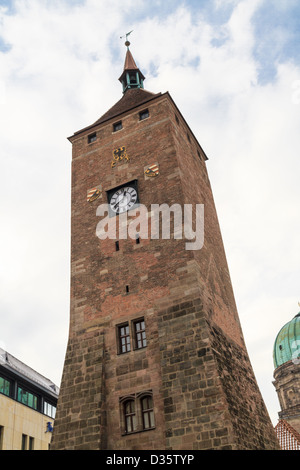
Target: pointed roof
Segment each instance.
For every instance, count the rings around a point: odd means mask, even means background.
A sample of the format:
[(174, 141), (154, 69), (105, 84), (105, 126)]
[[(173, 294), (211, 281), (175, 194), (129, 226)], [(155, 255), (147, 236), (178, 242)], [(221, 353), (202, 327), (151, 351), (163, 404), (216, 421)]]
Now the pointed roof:
[(127, 75), (131, 72), (135, 72), (135, 76), (137, 76), (138, 83), (130, 85), (129, 88), (134, 87), (143, 88), (143, 80), (145, 80), (145, 77), (141, 71), (137, 66), (135, 61), (129, 48), (130, 43), (128, 42), (124, 44), (128, 45), (127, 46), (127, 50), (125, 58), (124, 66), (122, 74), (119, 79), (119, 80), (123, 85), (123, 92), (128, 89), (125, 85), (125, 84), (129, 85), (128, 81), (129, 79)]
[[(137, 66), (129, 48), (130, 43), (128, 41), (124, 44), (127, 46), (127, 50), (124, 64), (124, 68), (121, 76), (119, 79), (123, 85), (123, 97), (116, 103), (104, 114), (95, 122), (91, 125), (74, 133), (76, 135), (95, 126), (103, 123), (111, 119), (116, 118), (120, 115), (152, 100), (162, 95), (161, 93), (153, 93), (144, 89), (143, 84), (144, 76)], [(136, 71), (136, 78), (137, 82), (130, 82), (131, 78), (129, 76), (128, 78), (129, 72)]]
[(142, 104), (144, 104), (153, 99), (161, 95), (161, 93), (155, 94), (140, 88), (134, 88), (128, 90), (118, 102), (113, 106), (93, 124), (99, 124), (104, 122), (136, 107)]
[(285, 419), (280, 419), (276, 426), (275, 425), (275, 430), (280, 446), (282, 450), (300, 450), (300, 435)]
[(128, 47), (125, 59), (124, 68), (124, 70), (128, 69), (129, 70), (138, 69), (138, 68), (130, 51)]
[[(160, 93), (155, 94), (145, 90), (142, 83), (145, 77), (137, 66), (129, 48), (130, 42), (126, 41), (127, 50), (125, 58), (123, 73), (119, 79), (123, 84), (123, 97), (111, 108), (93, 124), (99, 124), (104, 122), (134, 108), (151, 100), (162, 94)], [(138, 83), (128, 83), (126, 85), (122, 82), (128, 82), (127, 72), (135, 71), (138, 76)]]

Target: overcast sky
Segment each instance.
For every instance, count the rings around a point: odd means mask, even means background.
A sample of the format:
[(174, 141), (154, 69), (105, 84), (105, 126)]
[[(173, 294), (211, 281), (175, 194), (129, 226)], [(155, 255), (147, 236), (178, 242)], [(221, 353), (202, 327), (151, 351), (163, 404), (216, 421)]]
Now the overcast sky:
[(0, 242), (0, 346), (60, 386), (68, 335), (69, 320), (71, 145), (66, 139), (76, 131), (94, 122), (122, 97), (122, 90), (118, 78), (122, 73), (126, 49), (120, 37), (131, 30), (131, 52), (146, 78), (145, 88), (155, 93), (169, 91), (209, 158), (207, 166), (213, 190), (239, 314), (250, 359), (272, 421), (276, 424), (280, 408), (274, 386), (272, 350), (275, 338), (280, 328), (298, 313), (300, 266), (300, 162), (299, 154), (300, 94), (300, 4), (297, 0), (111, 0), (0, 0), (0, 209), (1, 219)]

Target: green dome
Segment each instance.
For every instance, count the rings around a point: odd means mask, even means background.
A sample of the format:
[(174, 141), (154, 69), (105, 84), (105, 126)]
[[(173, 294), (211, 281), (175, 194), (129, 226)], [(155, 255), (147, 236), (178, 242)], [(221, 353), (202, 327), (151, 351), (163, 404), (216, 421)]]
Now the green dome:
[(300, 313), (298, 313), (292, 320), (282, 327), (277, 336), (274, 345), (273, 351), (273, 355), (274, 367), (276, 368), (285, 363), (293, 359), (298, 359), (296, 358), (300, 355), (296, 353), (300, 351)]

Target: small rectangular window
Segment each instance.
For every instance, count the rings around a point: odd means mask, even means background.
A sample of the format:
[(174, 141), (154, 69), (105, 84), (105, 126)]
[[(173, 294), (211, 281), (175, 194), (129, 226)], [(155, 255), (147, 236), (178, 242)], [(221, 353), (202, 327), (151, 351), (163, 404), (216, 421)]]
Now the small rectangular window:
[(147, 109), (142, 111), (139, 114), (139, 119), (142, 120), (143, 120), (149, 117), (149, 110)]
[(144, 319), (139, 319), (141, 320), (136, 321), (133, 323), (134, 329), (135, 341), (135, 345), (136, 349), (138, 349), (143, 348), (147, 346), (146, 333), (145, 328), (145, 324)]
[(44, 414), (54, 419), (55, 417), (56, 411), (56, 407), (53, 405), (45, 401), (44, 404)]
[(0, 426), (0, 450), (3, 450), (3, 445), (4, 431), (4, 427), (2, 426)]
[(10, 381), (7, 380), (2, 377), (0, 377), (0, 393), (2, 393), (7, 396), (10, 396), (10, 385), (11, 387)]
[(27, 450), (27, 435), (23, 434), (22, 433), (22, 437), (21, 450)]
[(36, 396), (20, 387), (18, 387), (17, 401), (34, 409), (37, 410), (38, 405), (38, 401), (37, 396)]
[(114, 132), (118, 131), (122, 129), (122, 121), (120, 121), (118, 122), (113, 124), (113, 132)]
[(94, 134), (90, 134), (88, 137), (88, 142), (89, 144), (95, 142), (97, 138), (97, 137), (96, 133), (92, 133)]
[(129, 325), (128, 323), (118, 327), (118, 332), (119, 348), (119, 352), (122, 354), (130, 351), (131, 349), (130, 336)]
[(34, 438), (30, 436), (29, 439), (29, 450), (34, 450)]

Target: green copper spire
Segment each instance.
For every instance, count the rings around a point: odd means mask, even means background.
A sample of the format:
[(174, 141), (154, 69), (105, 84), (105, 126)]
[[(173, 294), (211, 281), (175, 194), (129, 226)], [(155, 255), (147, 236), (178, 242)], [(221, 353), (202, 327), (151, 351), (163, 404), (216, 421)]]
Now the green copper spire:
[(128, 40), (128, 36), (132, 31), (126, 34), (126, 40), (125, 45), (127, 48), (123, 72), (119, 80), (122, 84), (123, 88), (123, 94), (129, 89), (140, 88), (144, 88), (143, 82), (145, 78), (139, 69), (136, 64), (129, 48), (130, 44)]

